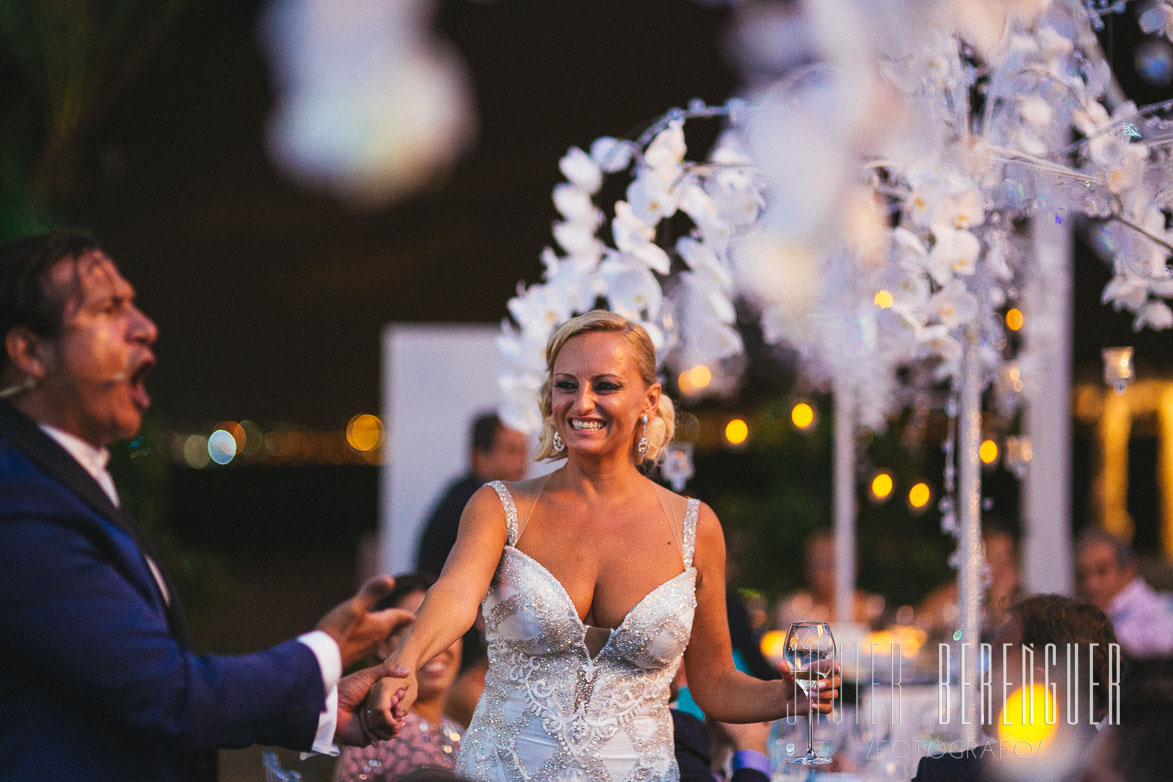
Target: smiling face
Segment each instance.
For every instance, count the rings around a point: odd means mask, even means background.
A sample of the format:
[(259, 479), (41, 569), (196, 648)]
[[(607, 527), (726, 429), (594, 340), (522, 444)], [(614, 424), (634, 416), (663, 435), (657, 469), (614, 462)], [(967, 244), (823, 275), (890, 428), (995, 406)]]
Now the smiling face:
[(64, 302), (60, 331), (54, 338), (34, 337), (25, 370), (38, 380), (36, 388), (27, 395), (41, 412), (37, 419), (69, 432), (100, 448), (118, 440), (133, 437), (150, 402), (143, 380), (156, 363), (151, 348), (158, 334), (155, 324), (134, 305), (135, 291), (109, 258), (99, 251), (90, 251), (76, 260), (59, 261), (48, 273), (45, 285), (52, 296)]
[(569, 452), (597, 456), (620, 452), (631, 455), (641, 415), (652, 415), (659, 401), (660, 387), (659, 383), (645, 384), (626, 340), (617, 332), (598, 331), (580, 334), (568, 340), (556, 356), (552, 367), (551, 404), (554, 426)]

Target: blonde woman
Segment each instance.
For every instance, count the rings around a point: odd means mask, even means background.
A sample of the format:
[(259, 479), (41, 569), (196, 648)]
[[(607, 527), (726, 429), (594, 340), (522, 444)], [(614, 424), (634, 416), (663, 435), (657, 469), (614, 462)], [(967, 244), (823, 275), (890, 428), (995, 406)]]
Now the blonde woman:
[[(811, 708), (789, 678), (763, 682), (735, 670), (725, 612), (724, 543), (720, 523), (708, 506), (672, 493), (646, 477), (639, 467), (656, 461), (673, 435), (674, 409), (656, 379), (655, 349), (643, 328), (611, 312), (592, 311), (557, 327), (547, 346), (548, 375), (542, 391), (543, 428), (537, 458), (566, 461), (549, 476), (508, 485), (496, 482), (479, 489), (465, 509), (454, 549), (393, 660), (415, 671), (472, 625), (478, 604), (482, 604), (490, 656), (485, 690), (463, 741), (456, 772), (474, 780), (586, 779), (591, 780), (677, 780), (668, 689), (683, 657), (691, 692), (706, 713), (723, 722), (761, 722)], [(411, 678), (383, 680), (371, 694), (363, 719), (373, 735), (389, 734), (396, 709), (410, 703), (417, 683)], [(816, 708), (828, 712), (839, 679), (830, 676), (819, 694)]]

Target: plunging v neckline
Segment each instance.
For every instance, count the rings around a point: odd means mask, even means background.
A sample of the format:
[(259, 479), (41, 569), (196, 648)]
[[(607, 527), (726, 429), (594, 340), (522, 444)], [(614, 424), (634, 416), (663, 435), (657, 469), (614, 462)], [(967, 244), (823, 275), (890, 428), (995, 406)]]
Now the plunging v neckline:
[[(548, 579), (558, 587), (558, 591), (564, 599), (582, 634), (581, 645), (586, 653), (586, 657), (593, 662), (598, 660), (611, 644), (613, 639), (621, 632), (638, 609), (654, 595), (685, 575), (696, 572), (695, 566), (689, 566), (652, 589), (637, 601), (626, 613), (618, 626), (614, 628), (601, 628), (586, 624), (578, 614), (576, 606), (562, 582), (549, 571), (540, 561), (513, 545), (506, 544), (505, 548), (511, 550), (531, 563)], [(609, 631), (609, 635), (603, 645), (595, 655), (591, 655), (586, 646), (586, 633), (590, 627)]]

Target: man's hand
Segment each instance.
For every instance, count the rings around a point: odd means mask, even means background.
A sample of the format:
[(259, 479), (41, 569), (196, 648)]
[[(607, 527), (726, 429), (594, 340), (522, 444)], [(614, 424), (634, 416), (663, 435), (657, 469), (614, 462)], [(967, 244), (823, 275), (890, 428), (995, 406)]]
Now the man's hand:
[(787, 714), (802, 715), (815, 710), (825, 714), (831, 712), (834, 700), (838, 697), (839, 688), (841, 684), (840, 667), (838, 663), (830, 660), (822, 660), (814, 664), (821, 667), (825, 666), (829, 672), (827, 678), (813, 681), (816, 687), (814, 699), (808, 697), (796, 683), (792, 670), (786, 660), (781, 660), (777, 666), (782, 680), (793, 701), (793, 710), (787, 708)]
[(399, 665), (385, 662), (379, 665), (364, 669), (341, 679), (338, 684), (338, 703), (337, 718), (334, 740), (339, 745), (365, 746), (377, 738), (392, 738), (401, 726), (406, 711), (398, 707), (398, 701), (403, 691), (391, 694), (390, 708), (396, 719), (395, 724), (379, 735), (369, 731), (364, 726), (368, 721), (361, 712), (364, 708), (367, 694), (375, 683), (388, 677), (402, 677), (407, 675), (407, 669)]
[(335, 607), (319, 622), (316, 629), (326, 632), (336, 641), (339, 646), (343, 668), (368, 655), (374, 654), (380, 643), (397, 629), (413, 620), (412, 612), (394, 608), (372, 611), (372, 607), (394, 587), (394, 579), (389, 576), (379, 576), (367, 581), (355, 596)]

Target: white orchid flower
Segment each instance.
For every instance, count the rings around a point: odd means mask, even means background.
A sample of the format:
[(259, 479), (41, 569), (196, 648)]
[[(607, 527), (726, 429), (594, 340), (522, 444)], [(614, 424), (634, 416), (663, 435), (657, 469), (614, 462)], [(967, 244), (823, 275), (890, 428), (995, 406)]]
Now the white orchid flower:
[(935, 281), (940, 285), (944, 285), (952, 279), (953, 275), (972, 275), (976, 270), (977, 260), (980, 254), (981, 247), (979, 239), (969, 231), (943, 227), (934, 232), (935, 242), (928, 258), (927, 266)]
[(515, 328), (506, 317), (502, 322), (502, 332), (497, 337), (496, 341), (499, 353), (507, 364), (523, 371), (544, 372), (545, 368), (544, 352), (548, 334), (535, 330), (527, 330)]
[(1133, 323), (1133, 329), (1138, 332), (1146, 326), (1154, 330), (1165, 330), (1173, 327), (1173, 310), (1165, 301), (1153, 300), (1140, 309)]
[(658, 314), (661, 306), (663, 294), (657, 279), (645, 265), (622, 255), (616, 255), (604, 261), (599, 267), (606, 286), (606, 293), (609, 309), (632, 321), (642, 321), (645, 312), (649, 318), (655, 318)]
[(1143, 177), (1149, 157), (1149, 149), (1147, 145), (1141, 144), (1127, 144), (1119, 158), (1107, 167), (1107, 181), (1108, 189), (1113, 193), (1119, 195), (1133, 188)]
[(627, 200), (634, 214), (640, 221), (649, 225), (655, 225), (662, 220), (670, 217), (677, 212), (677, 197), (673, 190), (678, 175), (659, 168), (643, 167), (629, 185), (626, 192)]
[(1106, 285), (1101, 294), (1101, 303), (1107, 304), (1111, 303), (1117, 311), (1124, 307), (1135, 313), (1142, 308), (1150, 295), (1143, 279), (1124, 274), (1117, 274)]
[(924, 327), (919, 335), (919, 342), (923, 348), (938, 356), (948, 365), (956, 366), (962, 355), (962, 347), (959, 341), (951, 336), (949, 328), (941, 324)]
[(576, 257), (558, 258), (552, 249), (547, 247), (543, 250), (542, 260), (546, 270), (543, 276), (547, 285), (562, 292), (564, 297), (569, 300), (574, 311), (585, 312), (593, 308), (597, 297), (603, 294), (603, 283), (598, 273), (598, 264), (597, 259), (586, 257)]
[(703, 241), (718, 252), (722, 252), (732, 237), (734, 232), (731, 224), (723, 218), (713, 198), (701, 187), (694, 183), (686, 183), (682, 188), (678, 204), (678, 208), (690, 217), (696, 225)]
[(953, 280), (932, 296), (928, 304), (929, 311), (935, 315), (941, 324), (951, 329), (970, 321), (978, 314), (978, 302), (976, 297), (970, 293), (964, 284), (957, 280)]
[(552, 232), (555, 239), (567, 254), (580, 257), (588, 257), (597, 258), (602, 254), (602, 244), (595, 235), (595, 229), (589, 223), (573, 222), (555, 222), (552, 227)]
[(765, 205), (765, 198), (759, 181), (748, 170), (737, 168), (720, 171), (712, 177), (705, 190), (710, 196), (721, 218), (738, 227), (744, 228), (756, 223)]
[(614, 208), (614, 217), (612, 221), (612, 232), (616, 247), (622, 251), (628, 251), (633, 247), (652, 242), (655, 236), (655, 227), (642, 221), (627, 201), (616, 201)]
[(536, 284), (519, 291), (518, 296), (510, 299), (507, 304), (508, 310), (523, 331), (546, 335), (556, 326), (569, 318), (572, 313), (572, 305), (565, 293), (557, 288), (546, 285)]
[(540, 428), (542, 421), (540, 409), (540, 388), (544, 372), (522, 373), (499, 372), (497, 376), (498, 386), (501, 392), (502, 399), (498, 412), (505, 426), (527, 434), (535, 432)]
[(567, 183), (560, 183), (553, 189), (553, 201), (556, 208), (567, 221), (583, 224), (589, 224), (592, 230), (598, 227), (602, 219), (602, 213), (593, 203), (590, 193), (575, 185)]
[(918, 228), (925, 229), (930, 227), (938, 207), (940, 203), (947, 193), (945, 184), (940, 177), (926, 177), (915, 185), (906, 202), (905, 209), (913, 224)]
[(731, 273), (719, 260), (715, 252), (705, 244), (692, 237), (686, 236), (678, 240), (675, 247), (676, 251), (693, 272), (700, 277), (708, 278), (724, 291), (728, 292), (732, 291), (734, 282)]
[(675, 120), (670, 122), (664, 130), (660, 131), (648, 146), (644, 154), (644, 160), (647, 165), (653, 168), (677, 166), (682, 162), (686, 151), (686, 147), (683, 129), (683, 121)]
[(693, 338), (690, 343), (691, 350), (698, 356), (701, 363), (715, 365), (721, 360), (743, 352), (744, 344), (738, 330), (715, 319), (705, 319), (693, 329)]
[(597, 164), (588, 154), (578, 147), (572, 147), (559, 162), (560, 170), (570, 183), (593, 195), (600, 189), (602, 182), (602, 172)]
[(935, 236), (942, 227), (963, 230), (968, 230), (984, 223), (985, 217), (982, 193), (972, 182), (966, 181), (960, 188), (951, 192), (939, 201), (932, 215), (931, 228)]
[(1049, 102), (1038, 94), (1017, 95), (1018, 116), (1027, 124), (1037, 129), (1046, 128), (1051, 122), (1054, 112)]
[(629, 166), (634, 155), (633, 145), (631, 142), (618, 140), (612, 137), (606, 136), (597, 139), (591, 144), (590, 157), (603, 173), (616, 173), (625, 169)]

